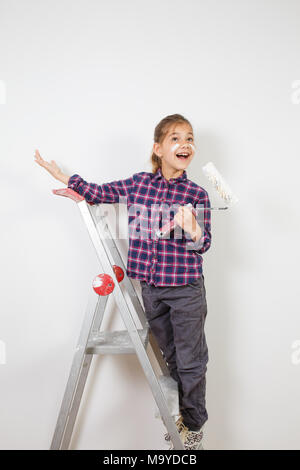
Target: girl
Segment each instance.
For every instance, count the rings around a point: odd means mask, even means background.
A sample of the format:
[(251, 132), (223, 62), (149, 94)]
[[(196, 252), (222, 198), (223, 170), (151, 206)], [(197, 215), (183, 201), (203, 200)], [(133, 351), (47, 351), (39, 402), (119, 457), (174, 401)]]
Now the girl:
[[(155, 128), (153, 150), (151, 158), (152, 172), (139, 172), (126, 179), (103, 184), (87, 183), (76, 173), (70, 177), (62, 173), (60, 169), (52, 159), (50, 163), (44, 161), (36, 149), (35, 161), (49, 172), (52, 176), (83, 196), (90, 204), (124, 202), (124, 197), (131, 214), (134, 206), (143, 209), (142, 230), (137, 232), (137, 217), (130, 215), (129, 245), (127, 267), (127, 275), (140, 281), (146, 317), (166, 361), (170, 374), (178, 384), (180, 414), (176, 424), (185, 448), (189, 450), (202, 449), (203, 427), (208, 418), (205, 399), (208, 352), (204, 329), (207, 312), (206, 294), (202, 264), (203, 260), (201, 255), (208, 250), (211, 244), (210, 203), (207, 192), (187, 177), (186, 169), (192, 160), (195, 152), (193, 130), (189, 121), (179, 113), (163, 118)], [(175, 227), (166, 238), (157, 237), (157, 227), (162, 228), (165, 210), (169, 210), (173, 207)], [(189, 202), (195, 209), (198, 205), (205, 209), (196, 212), (196, 218), (190, 208), (186, 207)], [(171, 440), (167, 432), (164, 439)], [(138, 232), (144, 236), (135, 237)]]

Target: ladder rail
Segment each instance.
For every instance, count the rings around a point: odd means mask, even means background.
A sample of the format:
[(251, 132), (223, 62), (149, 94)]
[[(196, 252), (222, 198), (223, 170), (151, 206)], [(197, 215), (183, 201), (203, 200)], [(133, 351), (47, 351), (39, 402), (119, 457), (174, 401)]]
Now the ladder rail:
[(50, 449), (55, 450), (64, 449), (68, 448), (78, 411), (81, 398), (93, 355), (86, 354), (86, 349), (95, 320), (98, 316), (103, 318), (103, 314), (107, 301), (107, 297), (99, 297), (93, 292), (89, 300), (79, 336), (75, 353), (72, 363), (64, 395), (62, 401)]
[(185, 449), (179, 435), (175, 422), (169, 412), (168, 406), (165, 397), (158, 380), (154, 372), (146, 350), (143, 344), (130, 309), (112, 267), (111, 262), (107, 253), (109, 249), (106, 244), (106, 237), (104, 232), (105, 226), (101, 223), (96, 225), (85, 200), (76, 204), (81, 208), (81, 213), (97, 253), (99, 259), (104, 268), (104, 272), (110, 275), (116, 283), (112, 293), (115, 299), (124, 323), (126, 327), (136, 351), (139, 361), (143, 369), (161, 415), (172, 439), (175, 449)]

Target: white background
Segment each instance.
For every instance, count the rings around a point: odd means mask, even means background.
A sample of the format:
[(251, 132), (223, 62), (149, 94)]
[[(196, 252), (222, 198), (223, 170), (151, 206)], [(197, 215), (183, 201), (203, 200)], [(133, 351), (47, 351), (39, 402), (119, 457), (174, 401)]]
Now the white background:
[[(214, 191), (202, 173), (202, 165), (212, 160), (239, 198), (239, 204), (229, 211), (213, 213), (211, 249), (203, 256), (208, 308), (206, 334), (209, 351), (207, 378), (207, 402), (208, 416), (204, 445), (208, 449), (300, 449), (300, 357), (295, 342), (300, 340), (299, 295), (299, 150), (300, 99), (293, 87), (300, 78), (300, 3), (296, 0), (142, 1), (1, 0), (0, 5), (0, 78), (6, 86), (6, 100), (0, 105), (1, 205), (1, 306), (0, 339), (6, 344), (6, 364), (0, 364), (0, 448), (5, 449), (45, 449), (49, 448), (92, 282), (99, 269), (94, 249), (75, 203), (52, 194), (52, 189), (64, 187), (33, 161), (36, 147), (46, 160), (54, 159), (67, 175), (79, 173), (85, 180), (99, 184), (128, 177), (135, 172), (148, 171), (155, 125), (168, 114), (181, 113), (193, 124), (198, 151), (187, 171), (188, 177), (206, 188), (214, 201)], [(75, 449), (163, 449), (164, 426), (154, 416), (155, 402), (136, 356), (99, 356), (94, 361), (71, 447)], [(122, 322), (113, 304), (103, 326), (111, 329), (122, 328)]]

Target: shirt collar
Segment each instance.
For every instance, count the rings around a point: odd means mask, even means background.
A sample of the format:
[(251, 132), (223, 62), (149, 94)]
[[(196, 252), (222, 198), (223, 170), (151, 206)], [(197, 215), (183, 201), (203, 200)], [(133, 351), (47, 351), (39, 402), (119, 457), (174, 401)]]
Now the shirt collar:
[[(169, 182), (172, 183), (174, 182), (175, 183), (187, 180), (187, 173), (185, 169), (182, 174), (179, 177), (175, 178), (170, 178)], [(162, 173), (161, 168), (158, 168), (158, 169), (154, 175), (153, 180), (165, 179), (165, 178)]]

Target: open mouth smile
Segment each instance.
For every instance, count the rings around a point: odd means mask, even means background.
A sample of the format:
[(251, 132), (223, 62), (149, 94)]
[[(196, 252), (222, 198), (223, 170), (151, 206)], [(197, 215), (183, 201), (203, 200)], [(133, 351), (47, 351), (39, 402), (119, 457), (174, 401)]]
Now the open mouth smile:
[(189, 158), (190, 154), (186, 152), (179, 152), (181, 153), (176, 153), (176, 157), (180, 159), (184, 160), (188, 158)]

